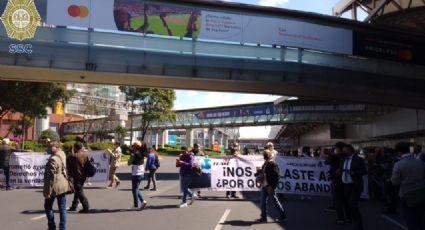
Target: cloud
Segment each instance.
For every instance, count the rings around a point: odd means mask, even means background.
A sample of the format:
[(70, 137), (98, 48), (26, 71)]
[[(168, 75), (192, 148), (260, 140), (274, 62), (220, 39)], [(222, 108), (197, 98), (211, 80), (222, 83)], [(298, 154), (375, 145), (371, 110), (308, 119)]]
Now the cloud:
[(258, 5), (267, 6), (276, 7), (280, 7), (289, 2), (289, 0), (260, 0), (258, 3)]

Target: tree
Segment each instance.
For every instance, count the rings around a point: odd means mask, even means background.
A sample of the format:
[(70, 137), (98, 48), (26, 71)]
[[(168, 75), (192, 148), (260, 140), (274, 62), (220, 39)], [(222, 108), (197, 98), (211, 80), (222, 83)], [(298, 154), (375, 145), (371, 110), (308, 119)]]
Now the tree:
[[(174, 102), (176, 98), (175, 91), (170, 89), (145, 88), (127, 87), (119, 87), (125, 95), (126, 94), (127, 98), (126, 100), (131, 103), (132, 113), (134, 110), (135, 106), (142, 108), (141, 123), (140, 130), (142, 133), (142, 139), (144, 139), (147, 131), (150, 126), (152, 121), (159, 120), (157, 121), (162, 121), (166, 119), (175, 120), (175, 114), (172, 110)], [(130, 118), (131, 126), (132, 128), (132, 118)], [(130, 136), (131, 140), (132, 140), (132, 135)]]
[(47, 129), (41, 132), (39, 136), (39, 139), (45, 139), (49, 138), (52, 141), (59, 141), (60, 139), (59, 134), (51, 129), (49, 129), (51, 128)]
[(16, 81), (6, 82), (2, 81), (0, 84), (0, 88), (4, 87), (8, 87), (6, 90), (9, 96), (5, 98), (4, 96), (0, 97), (0, 105), (9, 105), (9, 111), (22, 113), (21, 121), (22, 127), (22, 141), (24, 141), (27, 126), (25, 120), (28, 118), (32, 120), (37, 117), (45, 117), (47, 113), (46, 107), (52, 107), (54, 103), (59, 101), (64, 103), (70, 99), (74, 93), (74, 91), (67, 90), (65, 84), (55, 83), (33, 82), (20, 82)]
[(94, 124), (97, 120), (92, 118), (95, 116), (98, 116), (100, 113), (100, 109), (94, 101), (91, 101), (86, 98), (83, 98), (83, 102), (85, 107), (85, 110), (83, 124), (83, 139), (87, 144), (88, 142), (88, 135), (90, 132)]
[(128, 132), (127, 128), (124, 127), (120, 125), (119, 125), (115, 127), (114, 131), (116, 135), (119, 142), (123, 144), (123, 141), (126, 136), (127, 136)]

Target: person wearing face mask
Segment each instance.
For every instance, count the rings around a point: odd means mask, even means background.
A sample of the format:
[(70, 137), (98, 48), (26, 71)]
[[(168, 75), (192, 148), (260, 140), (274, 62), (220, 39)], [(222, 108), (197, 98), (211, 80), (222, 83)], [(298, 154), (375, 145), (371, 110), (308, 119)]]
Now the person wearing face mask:
[[(195, 158), (195, 156), (205, 156), (204, 152), (201, 149), (200, 151), (200, 146), (196, 143), (195, 143), (191, 152)], [(200, 197), (201, 197), (201, 191), (197, 191), (197, 196)]]

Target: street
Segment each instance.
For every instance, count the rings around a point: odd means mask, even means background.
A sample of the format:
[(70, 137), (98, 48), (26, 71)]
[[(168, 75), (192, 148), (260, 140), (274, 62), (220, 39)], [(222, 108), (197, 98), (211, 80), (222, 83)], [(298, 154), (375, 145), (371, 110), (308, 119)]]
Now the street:
[[(117, 189), (106, 189), (107, 183), (96, 183), (85, 189), (92, 211), (88, 214), (81, 214), (74, 212), (68, 212), (67, 229), (74, 229), (183, 229), (187, 230), (202, 229), (271, 229), (285, 229), (290, 230), (313, 229), (333, 230), (352, 229), (354, 226), (348, 224), (340, 226), (335, 224), (335, 214), (323, 211), (329, 204), (331, 198), (323, 197), (312, 197), (312, 200), (301, 200), (299, 195), (286, 195), (282, 201), (289, 217), (288, 221), (284, 223), (277, 223), (273, 221), (277, 217), (274, 208), (270, 208), (268, 223), (255, 223), (255, 219), (259, 218), (260, 213), (258, 192), (248, 192), (238, 193), (240, 199), (225, 199), (225, 192), (202, 192), (202, 197), (186, 208), (178, 208), (177, 205), (182, 201), (178, 198), (179, 194), (178, 171), (175, 165), (175, 157), (163, 157), (157, 176), (158, 182), (156, 191), (142, 191), (142, 195), (148, 203), (146, 209), (142, 211), (129, 211), (128, 209), (132, 204), (132, 199), (129, 167), (124, 165), (120, 167), (117, 174), (123, 181)], [(0, 229), (26, 230), (47, 228), (47, 222), (44, 214), (42, 193), (40, 188), (25, 188), (8, 191), (0, 191)], [(381, 205), (375, 201), (364, 201), (360, 204), (366, 229), (375, 229), (396, 230), (403, 229), (404, 224), (399, 216), (387, 216), (381, 215)], [(69, 207), (73, 196), (67, 196), (67, 203)], [(57, 225), (60, 217), (56, 212), (55, 218)], [(140, 188), (146, 186), (146, 181), (142, 181)]]

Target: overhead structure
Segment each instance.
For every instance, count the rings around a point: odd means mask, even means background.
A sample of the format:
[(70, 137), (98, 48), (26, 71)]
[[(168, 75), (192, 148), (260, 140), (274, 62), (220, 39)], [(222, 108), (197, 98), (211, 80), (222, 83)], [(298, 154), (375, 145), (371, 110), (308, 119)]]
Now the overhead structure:
[(359, 19), (358, 9), (366, 12), (368, 16), (363, 20), (366, 22), (370, 22), (376, 24), (384, 24), (393, 27), (399, 27), (421, 31), (425, 29), (425, 0), (341, 0), (333, 7), (333, 14), (336, 16), (340, 16), (346, 12), (351, 12), (351, 18), (355, 20)]

